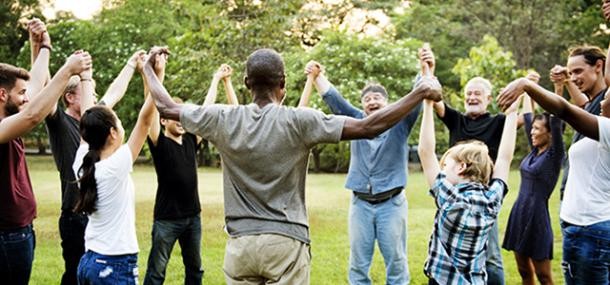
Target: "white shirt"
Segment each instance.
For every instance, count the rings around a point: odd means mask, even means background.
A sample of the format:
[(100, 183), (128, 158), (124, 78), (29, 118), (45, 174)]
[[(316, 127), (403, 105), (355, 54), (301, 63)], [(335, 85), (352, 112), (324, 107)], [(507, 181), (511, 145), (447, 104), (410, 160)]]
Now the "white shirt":
[[(95, 163), (95, 178), (97, 183), (98, 197), (96, 204), (96, 211), (91, 214), (85, 232), (85, 248), (103, 255), (116, 255), (133, 254), (139, 252), (136, 234), (135, 223), (135, 199), (134, 186), (131, 175), (133, 161), (129, 147), (125, 143), (110, 156)], [(88, 144), (81, 144), (76, 154), (73, 166), (73, 169), (78, 178), (78, 171), (89, 148)]]
[(569, 161), (570, 167), (560, 215), (561, 219), (569, 223), (581, 226), (585, 226), (601, 222), (610, 220), (610, 119), (603, 117), (598, 117), (599, 138), (599, 142), (586, 137), (571, 146), (569, 150)]

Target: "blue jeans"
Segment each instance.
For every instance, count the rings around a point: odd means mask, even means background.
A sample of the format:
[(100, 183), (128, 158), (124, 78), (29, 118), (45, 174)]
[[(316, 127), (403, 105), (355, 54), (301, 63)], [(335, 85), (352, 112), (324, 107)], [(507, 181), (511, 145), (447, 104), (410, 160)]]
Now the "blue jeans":
[(152, 246), (148, 261), (147, 269), (144, 281), (144, 285), (153, 284), (163, 284), (165, 277), (166, 267), (177, 239), (182, 250), (182, 257), (185, 268), (185, 277), (184, 284), (202, 284), (202, 280), (204, 271), (202, 265), (200, 253), (201, 251), (201, 223), (199, 214), (192, 217), (172, 220), (155, 220), (153, 225), (152, 236)]
[(25, 227), (12, 230), (0, 230), (0, 283), (20, 285), (29, 283), (30, 276), (34, 257), (35, 241), (35, 233), (31, 224)]
[(565, 280), (565, 284), (571, 285), (586, 284), (606, 285), (610, 283), (610, 221), (605, 221), (587, 226), (579, 226), (562, 223), (563, 243), (563, 259), (562, 266)]
[(402, 193), (386, 201), (376, 204), (372, 204), (353, 195), (350, 208), (349, 221), (350, 257), (348, 278), (350, 284), (370, 284), (369, 271), (374, 251), (375, 240), (377, 240), (378, 246), (384, 259), (386, 270), (386, 284), (408, 284), (410, 280), (408, 265), (406, 239), (407, 241), (407, 218), (408, 206), (405, 195)]
[(113, 285), (117, 284), (126, 285), (134, 285), (138, 283), (138, 277), (137, 254), (131, 254), (112, 256), (103, 255), (92, 251), (87, 251), (82, 257), (78, 266), (77, 276), (78, 284), (83, 285)]
[(500, 249), (499, 237), (498, 221), (497, 219), (490, 231), (488, 235), (488, 240), (486, 256), (487, 285), (505, 285), (504, 277), (502, 257)]
[(64, 260), (65, 270), (61, 280), (61, 285), (68, 285), (77, 284), (77, 269), (81, 258), (85, 251), (84, 242), (84, 236), (85, 230), (88, 220), (87, 216), (83, 214), (77, 214), (70, 211), (63, 211), (59, 219), (59, 231), (61, 239), (62, 255)]

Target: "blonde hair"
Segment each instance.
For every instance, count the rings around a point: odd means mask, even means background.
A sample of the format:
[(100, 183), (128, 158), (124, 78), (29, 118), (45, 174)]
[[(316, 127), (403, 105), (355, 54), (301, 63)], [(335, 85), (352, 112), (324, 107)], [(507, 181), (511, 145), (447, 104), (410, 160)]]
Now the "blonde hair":
[(73, 75), (75, 76), (71, 76), (66, 87), (65, 88), (63, 93), (62, 100), (66, 108), (69, 104), (66, 98), (66, 95), (70, 93), (74, 93), (77, 87), (79, 87), (80, 81), (80, 77), (77, 75)]
[(493, 87), (490, 81), (482, 77), (474, 77), (467, 82), (464, 88), (464, 93), (466, 93), (471, 84), (478, 84), (482, 85), (483, 88), (486, 96), (487, 94), (488, 96), (492, 94)]
[(447, 150), (441, 159), (441, 165), (443, 165), (445, 159), (450, 157), (459, 163), (463, 163), (467, 166), (461, 174), (459, 175), (471, 181), (480, 183), (486, 185), (489, 183), (493, 168), (493, 162), (489, 155), (488, 147), (484, 143), (475, 140), (471, 140), (456, 145)]

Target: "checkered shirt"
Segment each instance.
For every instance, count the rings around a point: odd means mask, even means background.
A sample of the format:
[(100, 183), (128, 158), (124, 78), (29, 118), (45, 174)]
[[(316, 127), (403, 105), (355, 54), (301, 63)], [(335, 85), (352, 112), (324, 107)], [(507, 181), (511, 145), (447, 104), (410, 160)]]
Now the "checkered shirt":
[(435, 203), (438, 209), (435, 216), (435, 222), (429, 245), (428, 255), (424, 268), (424, 272), (428, 277), (433, 279), (439, 284), (485, 284), (487, 277), (485, 269), (486, 256), (485, 252), (489, 232), (493, 225), (500, 210), (503, 197), (507, 190), (507, 186), (505, 182), (499, 179), (492, 179), (488, 188), (479, 183), (464, 183), (453, 185), (446, 180), (445, 174), (441, 172), (436, 179), (434, 186), (430, 190), (430, 195), (435, 198)]

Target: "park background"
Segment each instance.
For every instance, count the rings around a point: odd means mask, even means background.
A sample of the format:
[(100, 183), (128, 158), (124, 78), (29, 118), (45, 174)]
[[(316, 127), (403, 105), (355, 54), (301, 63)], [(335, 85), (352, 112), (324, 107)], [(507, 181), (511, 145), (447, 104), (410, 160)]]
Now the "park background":
[[(25, 25), (27, 19), (36, 16), (47, 22), (53, 45), (50, 69), (53, 74), (75, 49), (89, 50), (93, 58), (97, 93), (102, 94), (134, 51), (157, 45), (167, 45), (172, 52), (167, 68), (165, 85), (171, 94), (195, 103), (202, 103), (213, 73), (221, 63), (228, 63), (235, 69), (232, 78), (240, 103), (249, 103), (250, 97), (242, 82), (245, 58), (257, 48), (270, 47), (282, 53), (286, 62), (287, 84), (287, 105), (296, 106), (305, 82), (303, 71), (306, 62), (313, 59), (324, 64), (327, 76), (352, 103), (359, 106), (359, 91), (367, 82), (375, 81), (387, 86), (392, 101), (409, 92), (418, 70), (416, 51), (425, 42), (429, 42), (437, 58), (436, 74), (443, 85), (445, 100), (462, 111), (462, 87), (472, 76), (484, 76), (492, 81), (495, 94), (507, 83), (533, 69), (542, 75), (541, 85), (551, 89), (547, 71), (555, 64), (565, 64), (569, 47), (581, 44), (608, 46), (608, 32), (600, 11), (601, 1), (569, 0), (404, 1), (310, 0), (295, 1), (233, 0), (214, 1), (128, 0), (74, 1), (76, 9), (97, 2), (101, 9), (86, 19), (76, 17), (75, 13), (54, 9), (60, 1), (36, 0), (4, 0), (0, 4), (0, 61), (29, 68), (29, 47)], [(343, 143), (317, 146), (312, 151), (307, 192), (313, 244), (312, 284), (342, 284), (346, 282), (348, 247), (346, 222), (350, 196), (342, 187), (349, 160), (349, 143)], [(57, 283), (62, 265), (57, 226), (59, 211), (59, 176), (49, 156), (30, 157), (31, 174), (39, 205), (39, 213), (35, 225), (39, 236), (32, 284)], [(222, 231), (222, 197), (218, 154), (213, 145), (203, 143), (199, 153), (200, 170), (200, 187), (203, 210), (203, 253), (207, 284), (223, 283), (221, 265), (226, 237)], [(425, 283), (422, 268), (435, 209), (431, 199), (427, 197), (421, 173), (412, 171), (407, 189), (409, 201), (409, 258), (414, 284)], [(138, 235), (141, 249), (140, 262), (142, 275), (149, 248), (155, 181), (146, 147), (134, 174), (138, 195)], [(115, 108), (127, 131), (133, 126), (143, 99), (143, 87), (141, 77), (136, 73), (124, 98)], [(557, 216), (558, 197), (551, 197), (551, 215), (555, 231), (554, 278), (560, 280), (561, 237), (558, 231)], [(48, 154), (48, 142), (45, 129), (43, 124), (25, 138), (28, 146), (35, 153)], [(512, 172), (510, 184), (511, 191), (501, 213), (501, 235), (519, 184), (518, 172)], [(512, 255), (504, 251), (508, 284), (514, 284), (519, 280)], [(437, 153), (447, 150), (448, 133), (437, 119)], [(524, 134), (520, 130), (514, 164), (515, 168), (528, 151)], [(172, 283), (178, 283), (181, 268), (175, 251), (169, 270)], [(382, 262), (377, 255), (372, 271), (376, 283), (381, 283), (384, 274)], [(313, 95), (309, 106), (330, 113), (318, 96)], [(418, 122), (409, 140), (409, 145), (417, 145)], [(572, 132), (569, 127), (564, 136), (568, 145)], [(495, 114), (499, 109), (492, 103), (491, 110)]]

